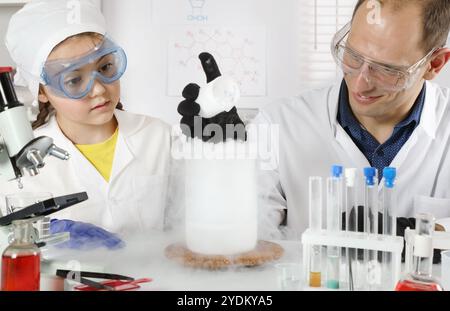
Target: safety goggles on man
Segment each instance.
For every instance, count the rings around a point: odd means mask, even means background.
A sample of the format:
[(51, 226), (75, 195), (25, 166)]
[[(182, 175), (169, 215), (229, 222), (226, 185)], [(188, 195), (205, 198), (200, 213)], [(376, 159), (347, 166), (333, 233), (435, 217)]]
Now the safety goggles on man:
[(381, 89), (391, 92), (397, 92), (411, 87), (416, 80), (419, 70), (431, 57), (439, 48), (432, 49), (426, 56), (410, 67), (404, 66), (395, 66), (381, 63), (370, 59), (360, 54), (350, 47), (346, 40), (351, 28), (351, 23), (347, 23), (341, 30), (337, 32), (333, 39), (331, 48), (333, 56), (337, 64), (343, 71), (345, 75), (359, 75), (366, 67), (365, 76), (368, 83), (376, 86)]
[(98, 79), (103, 83), (110, 84), (120, 79), (127, 67), (127, 60), (125, 51), (105, 36), (102, 41), (95, 48), (84, 55), (73, 59), (57, 60), (47, 61), (44, 66), (42, 76), (45, 85), (49, 87), (56, 95), (73, 99), (80, 99), (85, 97), (92, 90), (95, 80)]

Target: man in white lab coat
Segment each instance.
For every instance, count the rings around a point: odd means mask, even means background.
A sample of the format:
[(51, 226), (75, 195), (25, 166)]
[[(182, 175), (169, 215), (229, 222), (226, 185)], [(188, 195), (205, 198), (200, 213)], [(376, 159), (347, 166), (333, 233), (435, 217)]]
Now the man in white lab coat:
[(278, 221), (287, 221), (287, 226), (299, 235), (308, 227), (308, 176), (330, 176), (330, 167), (334, 164), (361, 169), (371, 166), (382, 172), (383, 168), (389, 166), (398, 168), (396, 188), (398, 196), (398, 204), (395, 211), (399, 217), (414, 217), (418, 212), (425, 211), (434, 214), (438, 223), (450, 230), (450, 223), (444, 219), (450, 217), (450, 89), (440, 87), (429, 82), (437, 76), (450, 58), (450, 49), (444, 47), (450, 28), (450, 7), (447, 0), (425, 1), (379, 1), (378, 20), (374, 19), (373, 7), (369, 7), (368, 1), (360, 0), (357, 5), (352, 22), (334, 37), (332, 52), (345, 77), (341, 83), (328, 88), (307, 92), (296, 97), (283, 100), (264, 108), (255, 120), (255, 124), (272, 124), (280, 126), (279, 150), (273, 154), (275, 166), (265, 172), (261, 182), (262, 192), (267, 198), (265, 203), (276, 210), (287, 211)]

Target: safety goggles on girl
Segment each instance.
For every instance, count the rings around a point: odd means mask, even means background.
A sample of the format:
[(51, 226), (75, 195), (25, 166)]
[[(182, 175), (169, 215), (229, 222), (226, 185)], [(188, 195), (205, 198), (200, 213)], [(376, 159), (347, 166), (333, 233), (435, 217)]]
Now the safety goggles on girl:
[(45, 85), (58, 96), (74, 99), (80, 99), (85, 97), (92, 89), (96, 79), (106, 84), (110, 84), (120, 79), (127, 67), (127, 60), (126, 55), (122, 48), (117, 45), (111, 40), (105, 36), (102, 41), (93, 49), (84, 55), (73, 59), (55, 60), (48, 61), (45, 63), (41, 77)]
[(334, 36), (331, 48), (333, 56), (337, 64), (343, 71), (344, 75), (358, 75), (364, 71), (367, 82), (389, 92), (398, 92), (407, 89), (413, 85), (417, 78), (420, 68), (431, 58), (435, 51), (441, 48), (434, 48), (426, 55), (412, 66), (397, 66), (381, 63), (366, 57), (362, 55), (350, 47), (346, 40), (351, 28), (351, 23), (348, 23)]

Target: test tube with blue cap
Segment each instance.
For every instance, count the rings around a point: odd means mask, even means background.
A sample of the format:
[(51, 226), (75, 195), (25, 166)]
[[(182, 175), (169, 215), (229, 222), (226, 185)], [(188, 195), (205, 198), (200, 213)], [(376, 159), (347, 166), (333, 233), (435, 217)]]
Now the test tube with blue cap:
[[(342, 179), (343, 167), (338, 165), (332, 165), (332, 176), (327, 179), (327, 230), (330, 232), (339, 232), (341, 229), (342, 202), (343, 204), (342, 195), (343, 191), (342, 186), (343, 182)], [(327, 288), (332, 289), (339, 289), (340, 273), (340, 248), (336, 246), (327, 246)]]
[[(372, 167), (364, 168), (365, 183), (364, 202), (364, 232), (371, 234), (378, 234), (378, 186), (377, 169)], [(377, 259), (377, 251), (370, 250), (372, 251), (364, 250), (364, 260), (366, 264), (367, 274), (367, 280), (369, 289), (375, 289), (377, 285), (381, 285), (381, 271), (379, 271), (379, 267)]]
[(395, 195), (394, 188), (396, 176), (396, 168), (390, 167), (386, 167), (383, 171), (384, 185), (383, 183), (382, 202), (383, 224), (383, 235), (396, 235), (396, 216), (394, 215), (395, 205)]
[[(381, 204), (382, 220), (383, 235), (387, 235), (396, 236), (396, 220), (395, 209), (396, 201), (394, 188), (396, 176), (396, 168), (390, 167), (386, 167), (383, 171), (383, 177), (384, 179)], [(383, 271), (382, 275), (387, 279), (382, 284), (389, 284), (391, 281), (392, 275), (389, 270), (389, 265), (392, 259), (390, 253), (383, 252), (382, 257), (382, 262), (381, 262)]]

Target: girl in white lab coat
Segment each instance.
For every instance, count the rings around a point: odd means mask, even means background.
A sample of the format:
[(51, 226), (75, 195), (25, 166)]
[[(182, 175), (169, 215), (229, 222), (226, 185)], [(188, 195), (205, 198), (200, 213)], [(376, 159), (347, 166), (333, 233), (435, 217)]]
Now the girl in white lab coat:
[[(54, 139), (55, 144), (69, 152), (71, 156), (68, 162), (46, 157), (46, 165), (37, 177), (23, 177), (24, 191), (31, 192), (47, 191), (57, 196), (84, 191), (88, 193), (89, 199), (85, 202), (52, 215), (53, 218), (89, 223), (116, 233), (142, 232), (153, 229), (162, 229), (164, 217), (165, 199), (170, 157), (170, 127), (156, 118), (124, 112), (120, 99), (120, 79), (126, 70), (127, 62), (125, 53), (106, 33), (104, 16), (90, 0), (78, 1), (79, 5), (75, 9), (70, 7), (69, 2), (58, 0), (32, 1), (11, 18), (6, 42), (12, 58), (17, 64), (18, 73), (15, 80), (26, 84), (39, 102), (39, 113), (33, 125), (36, 136), (48, 136)], [(1, 185), (2, 194), (19, 191), (15, 183)], [(74, 223), (66, 221), (52, 224), (58, 230), (69, 230)]]

